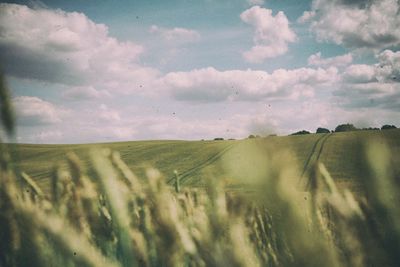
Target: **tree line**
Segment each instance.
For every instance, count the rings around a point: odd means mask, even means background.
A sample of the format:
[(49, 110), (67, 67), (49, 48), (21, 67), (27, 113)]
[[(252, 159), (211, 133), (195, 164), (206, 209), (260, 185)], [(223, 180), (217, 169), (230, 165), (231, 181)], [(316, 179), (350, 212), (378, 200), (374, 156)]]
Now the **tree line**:
[[(347, 123), (345, 124), (341, 124), (339, 125), (333, 130), (332, 131), (326, 128), (318, 127), (316, 131), (316, 133), (326, 133), (355, 131), (366, 130), (385, 130), (394, 129), (398, 128), (394, 125), (385, 124), (380, 128), (374, 127), (362, 128), (358, 128), (353, 125), (354, 124)], [(290, 134), (293, 135), (297, 135), (310, 134), (310, 132), (305, 130), (303, 130)]]

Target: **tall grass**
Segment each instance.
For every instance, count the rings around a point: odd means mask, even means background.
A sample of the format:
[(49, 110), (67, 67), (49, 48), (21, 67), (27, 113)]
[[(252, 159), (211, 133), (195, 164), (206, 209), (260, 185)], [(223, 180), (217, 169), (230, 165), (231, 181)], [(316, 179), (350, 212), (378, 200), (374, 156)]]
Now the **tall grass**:
[[(398, 266), (400, 262), (400, 221), (398, 181), (398, 173), (393, 173), (394, 168), (388, 149), (379, 141), (366, 146), (365, 161), (370, 171), (365, 174), (365, 196), (354, 196), (349, 190), (339, 190), (322, 163), (316, 163), (309, 178), (310, 192), (304, 192), (295, 186), (300, 176), (295, 164), (287, 160), (291, 156), (285, 152), (274, 151), (267, 154), (264, 159), (268, 164), (266, 171), (249, 192), (227, 190), (222, 182), (209, 177), (205, 188), (199, 189), (182, 187), (176, 172), (175, 188), (167, 185), (163, 176), (156, 169), (148, 169), (145, 179), (139, 179), (121, 159), (119, 153), (104, 149), (90, 152), (93, 172), (89, 172), (74, 153), (66, 155), (66, 167), (56, 166), (51, 177), (51, 190), (44, 192), (27, 173), (19, 173), (12, 169), (6, 147), (2, 145), (0, 179), (0, 266), (319, 266)], [(6, 132), (12, 135), (13, 129), (11, 106), (8, 98), (2, 98), (1, 114)], [(7, 95), (2, 83), (0, 96)]]

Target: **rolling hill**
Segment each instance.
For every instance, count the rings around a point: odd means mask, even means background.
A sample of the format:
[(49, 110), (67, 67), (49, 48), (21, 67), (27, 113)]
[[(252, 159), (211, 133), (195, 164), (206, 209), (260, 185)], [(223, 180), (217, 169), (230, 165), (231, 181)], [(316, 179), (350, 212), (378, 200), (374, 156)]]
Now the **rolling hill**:
[[(313, 134), (293, 136), (277, 136), (240, 140), (212, 141), (140, 141), (94, 144), (70, 145), (39, 145), (25, 144), (9, 145), (16, 168), (20, 171), (24, 171), (37, 181), (38, 185), (47, 191), (49, 187), (49, 178), (54, 167), (58, 163), (62, 165), (66, 154), (71, 151), (77, 154), (85, 164), (89, 172), (91, 171), (88, 151), (93, 148), (106, 147), (119, 152), (121, 157), (134, 172), (140, 177), (145, 177), (145, 170), (149, 167), (153, 167), (161, 171), (169, 183), (173, 184), (174, 170), (178, 171), (182, 186), (201, 186), (206, 178), (223, 179), (230, 185), (238, 185), (249, 182), (253, 179), (262, 179), (267, 172), (271, 158), (283, 151), (288, 151), (279, 159), (290, 164), (297, 164), (299, 182), (306, 185), (308, 175), (314, 162), (318, 160), (324, 164), (338, 184), (350, 187), (354, 191), (358, 191), (367, 170), (364, 161), (364, 149), (366, 144), (375, 138), (387, 143), (392, 153), (392, 159), (396, 166), (400, 166), (400, 129), (381, 131), (362, 131), (321, 134)], [(397, 174), (400, 170), (394, 170)]]

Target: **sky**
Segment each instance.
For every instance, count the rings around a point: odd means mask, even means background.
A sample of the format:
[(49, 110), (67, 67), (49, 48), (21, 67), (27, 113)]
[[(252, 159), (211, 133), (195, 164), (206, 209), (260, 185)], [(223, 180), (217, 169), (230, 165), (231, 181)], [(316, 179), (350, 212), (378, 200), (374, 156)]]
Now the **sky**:
[(82, 0), (70, 1), (52, 0), (48, 1), (12, 1), (0, 2), (0, 68), (6, 77), (17, 116), (17, 141), (23, 143), (78, 143), (162, 139), (183, 139), (244, 138), (251, 134), (265, 136), (271, 134), (285, 135), (301, 130), (315, 131), (318, 126), (333, 129), (339, 124), (352, 123), (359, 127), (379, 127), (385, 124), (400, 124), (400, 0), (309, 0), (301, 1), (279, 0), (182, 0), (164, 1)]

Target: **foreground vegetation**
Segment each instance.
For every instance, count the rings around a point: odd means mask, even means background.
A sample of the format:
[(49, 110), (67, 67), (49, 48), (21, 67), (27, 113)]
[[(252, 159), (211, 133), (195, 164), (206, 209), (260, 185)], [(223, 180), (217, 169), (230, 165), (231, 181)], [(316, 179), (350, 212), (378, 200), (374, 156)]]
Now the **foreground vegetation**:
[(288, 161), (290, 154), (283, 152), (266, 154), (268, 166), (254, 183), (261, 190), (255, 190), (250, 193), (226, 192), (223, 185), (210, 177), (204, 189), (180, 188), (178, 175), (174, 187), (168, 186), (159, 172), (148, 168), (145, 180), (138, 179), (121, 159), (119, 153), (108, 150), (92, 151), (91, 158), (95, 175), (88, 177), (75, 153), (67, 155), (68, 170), (55, 169), (51, 181), (51, 194), (45, 195), (41, 189), (28, 175), (22, 173), (19, 183), (11, 168), (3, 149), (0, 183), (0, 228), (2, 240), (0, 262), (2, 266), (265, 266), (396, 266), (399, 261), (398, 249), (400, 241), (400, 214), (397, 208), (400, 199), (388, 148), (377, 142), (370, 145), (366, 152), (370, 172), (365, 178), (367, 199), (361, 198), (356, 200), (350, 191), (338, 189), (324, 166), (318, 162), (313, 168), (308, 179), (309, 193), (302, 193), (295, 185), (300, 173)]

